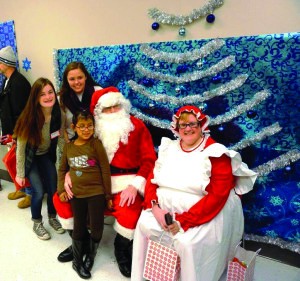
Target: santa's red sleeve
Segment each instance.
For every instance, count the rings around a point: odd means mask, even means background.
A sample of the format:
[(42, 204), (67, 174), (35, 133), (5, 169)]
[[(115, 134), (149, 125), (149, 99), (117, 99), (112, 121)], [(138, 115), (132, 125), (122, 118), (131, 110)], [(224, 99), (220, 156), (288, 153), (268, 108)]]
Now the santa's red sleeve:
[(156, 191), (158, 187), (158, 185), (151, 182), (151, 178), (152, 180), (154, 176), (153, 171), (152, 171), (148, 177), (147, 180), (145, 187), (145, 192), (143, 205), (144, 209), (147, 209), (152, 208), (152, 204), (151, 201), (154, 200), (157, 202), (158, 202), (158, 197), (157, 199)]
[(206, 223), (213, 219), (223, 208), (229, 196), (230, 191), (235, 185), (235, 178), (232, 173), (231, 160), (229, 157), (223, 154), (221, 157), (210, 157), (211, 165), (212, 165), (210, 181), (206, 188), (207, 194), (198, 202), (187, 211), (181, 214), (175, 214), (176, 220), (180, 222), (181, 226), (185, 231), (192, 227), (198, 226), (202, 224)]
[(134, 124), (137, 129), (138, 127), (137, 133), (139, 136), (137, 145), (136, 149), (138, 150), (137, 154), (139, 155), (139, 163), (140, 161), (139, 169), (137, 173), (138, 176), (141, 176), (147, 179), (152, 170), (153, 170), (156, 158), (156, 152), (155, 152), (153, 143), (151, 135), (148, 129), (145, 125), (141, 120), (135, 118), (135, 120)]

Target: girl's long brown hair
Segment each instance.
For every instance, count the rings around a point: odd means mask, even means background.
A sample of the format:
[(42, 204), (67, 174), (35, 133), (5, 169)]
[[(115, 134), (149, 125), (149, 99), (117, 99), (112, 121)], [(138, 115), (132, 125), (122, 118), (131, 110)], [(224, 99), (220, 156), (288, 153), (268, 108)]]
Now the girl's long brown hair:
[(26, 141), (32, 146), (36, 147), (39, 146), (42, 141), (42, 128), (44, 124), (45, 120), (44, 114), (43, 114), (41, 106), (39, 102), (40, 95), (43, 89), (46, 85), (50, 85), (55, 93), (55, 89), (52, 82), (49, 79), (41, 77), (41, 78), (37, 79), (32, 86), (29, 98), (25, 107), (18, 119), (15, 128), (13, 137)]

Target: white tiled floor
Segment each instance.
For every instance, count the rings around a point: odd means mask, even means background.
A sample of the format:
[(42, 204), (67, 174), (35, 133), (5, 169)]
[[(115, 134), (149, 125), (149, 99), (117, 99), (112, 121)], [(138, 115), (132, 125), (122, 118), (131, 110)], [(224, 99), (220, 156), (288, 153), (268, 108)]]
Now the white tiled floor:
[[(30, 210), (26, 209), (22, 210), (17, 208), (18, 201), (11, 201), (7, 199), (7, 193), (14, 191), (14, 185), (8, 182), (2, 180), (3, 189), (0, 194), (0, 281), (70, 281), (81, 280), (71, 267), (71, 263), (59, 263), (57, 260), (58, 253), (67, 247), (70, 243), (70, 239), (67, 233), (60, 235), (55, 233), (48, 227), (45, 204), (43, 207), (43, 214), (45, 218), (45, 226), (50, 232), (52, 236), (51, 240), (45, 241), (39, 240), (32, 231), (32, 223), (30, 219)], [(113, 253), (113, 242), (115, 234), (110, 225), (105, 227), (104, 236), (101, 242), (92, 272), (92, 279), (104, 281), (119, 281), (130, 280), (120, 275)], [(258, 256), (255, 270), (254, 281), (300, 281), (300, 269), (296, 268)], [(226, 272), (225, 272), (220, 281), (226, 281)]]

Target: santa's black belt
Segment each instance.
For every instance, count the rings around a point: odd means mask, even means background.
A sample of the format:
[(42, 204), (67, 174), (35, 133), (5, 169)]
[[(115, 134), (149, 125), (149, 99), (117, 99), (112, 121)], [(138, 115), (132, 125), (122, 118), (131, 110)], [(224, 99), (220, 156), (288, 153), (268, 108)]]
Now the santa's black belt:
[(111, 175), (122, 174), (136, 174), (138, 172), (139, 168), (135, 168), (129, 169), (119, 168), (114, 166), (110, 166)]

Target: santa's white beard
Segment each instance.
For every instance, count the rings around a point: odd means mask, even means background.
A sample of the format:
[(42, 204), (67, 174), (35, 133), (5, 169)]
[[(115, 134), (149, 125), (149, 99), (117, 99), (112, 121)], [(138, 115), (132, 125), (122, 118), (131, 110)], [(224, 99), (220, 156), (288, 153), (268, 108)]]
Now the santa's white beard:
[(110, 164), (113, 158), (116, 151), (118, 150), (120, 141), (126, 145), (128, 141), (128, 136), (130, 132), (134, 130), (134, 127), (130, 120), (130, 116), (123, 108), (119, 111), (114, 113), (102, 113), (99, 117), (95, 115), (95, 136), (99, 138), (102, 142), (106, 151), (108, 158)]

